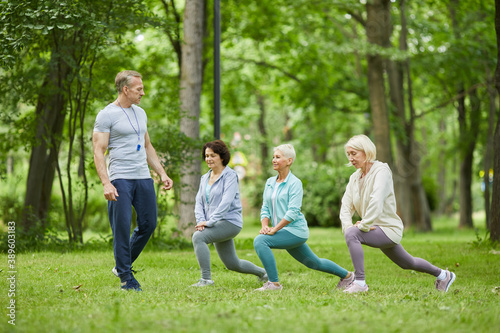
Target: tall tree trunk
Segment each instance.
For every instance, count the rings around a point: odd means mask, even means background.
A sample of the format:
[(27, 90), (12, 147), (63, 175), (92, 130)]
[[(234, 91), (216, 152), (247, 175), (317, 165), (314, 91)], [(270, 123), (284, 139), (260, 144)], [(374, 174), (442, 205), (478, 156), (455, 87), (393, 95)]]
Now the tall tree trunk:
[[(459, 148), (461, 160), (460, 168), (459, 189), (460, 216), (459, 227), (473, 227), (472, 214), (472, 194), (471, 192), (473, 155), (476, 143), (479, 126), (480, 111), (476, 88), (469, 94), (470, 102), (470, 109), (469, 116), (465, 104), (465, 91), (463, 82), (458, 82), (457, 89), (458, 95), (461, 96), (458, 100), (458, 118), (460, 130), (459, 137)], [(457, 40), (461, 38), (460, 29), (456, 15), (456, 11), (458, 7), (458, 0), (450, 0), (449, 7), (453, 33)]]
[[(413, 104), (412, 81), (410, 74), (410, 66), (409, 59), (399, 62), (387, 59), (386, 63), (389, 81), (391, 102), (395, 108), (395, 114), (401, 125), (401, 130), (396, 132), (397, 142), (396, 177), (396, 193), (398, 197), (398, 211), (406, 226), (414, 226), (421, 231), (428, 231), (432, 229), (430, 215), (430, 211), (422, 181), (420, 159), (421, 152), (419, 151), (418, 144), (415, 139), (415, 112)], [(405, 0), (400, 0), (400, 6), (401, 28), (399, 46), (400, 50), (407, 51), (407, 33), (405, 9)], [(407, 115), (405, 103), (404, 79), (406, 75), (409, 112), (409, 118)], [(392, 29), (387, 28), (384, 43), (386, 47), (392, 47), (390, 37)], [(389, 7), (386, 14), (390, 17)]]
[(269, 160), (269, 148), (267, 138), (267, 130), (265, 124), (265, 117), (266, 113), (265, 100), (263, 96), (260, 91), (256, 91), (257, 99), (257, 103), (259, 106), (260, 113), (259, 115), (258, 126), (260, 137), (259, 143), (260, 147), (261, 159), (261, 178), (265, 180), (268, 178), (269, 174), (268, 170)]
[[(204, 0), (186, 0), (185, 4), (183, 25), (184, 29), (184, 42), (182, 46), (180, 93), (181, 110), (186, 114), (181, 118), (180, 125), (180, 129), (186, 136), (196, 141), (199, 137), (199, 127), (200, 101), (202, 86), (202, 75), (203, 35)], [(187, 157), (192, 161), (183, 168), (180, 187), (179, 222), (178, 227), (186, 238), (190, 238), (194, 231), (193, 227), (195, 223), (194, 209), (196, 193), (198, 189), (201, 170), (200, 155), (200, 148), (194, 148), (186, 152)]]
[(34, 142), (30, 159), (25, 199), (25, 210), (22, 224), (25, 232), (39, 228), (44, 228), (49, 207), (51, 194), (59, 148), (61, 141), (67, 101), (64, 85), (71, 69), (62, 58), (57, 49), (53, 49), (48, 73), (41, 87), (36, 110), (37, 124)]
[(464, 227), (472, 228), (473, 224), (472, 215), (473, 211), (472, 202), (472, 188), (473, 156), (479, 131), (479, 125), (481, 113), (479, 99), (477, 95), (477, 89), (475, 89), (469, 94), (470, 98), (470, 115), (469, 120), (470, 126), (467, 126), (466, 113), (463, 99), (460, 106), (460, 116), (459, 118), (461, 131), (460, 132), (460, 149), (462, 153), (462, 160), (460, 168), (460, 192), (459, 196), (460, 210), (460, 218), (459, 227), (463, 228)]
[[(447, 214), (448, 212), (447, 188), (446, 184), (447, 178), (447, 169), (446, 164), (444, 164), (443, 167), (439, 168), (438, 177), (438, 184), (440, 185), (438, 189), (438, 195), (439, 201), (438, 199), (437, 213), (441, 215), (443, 214)], [(443, 135), (439, 141), (439, 147), (441, 154), (444, 154), (444, 149), (447, 145), (447, 141)], [(445, 133), (446, 129), (446, 123), (443, 116), (441, 116), (439, 128), (440, 128), (440, 133)], [(446, 159), (441, 162), (446, 163)]]
[(488, 127), (487, 134), (484, 157), (483, 166), (484, 173), (483, 180), (485, 188), (484, 189), (484, 207), (486, 216), (486, 226), (489, 231), (490, 229), (491, 218), (490, 215), (490, 202), (491, 198), (490, 183), (490, 175), (489, 171), (492, 167), (493, 145), (495, 120), (497, 111), (496, 102), (497, 94), (495, 89), (493, 80), (489, 78), (491, 78), (491, 74), (489, 71), (487, 75), (488, 76), (487, 89), (489, 97), (489, 104)]
[[(491, 241), (500, 241), (500, 163), (500, 116), (497, 120), (493, 144), (494, 157), (493, 164), (494, 175), (493, 180), (493, 184), (491, 206), (491, 210), (490, 237)], [(497, 66), (495, 72), (495, 87), (500, 95), (500, 0), (495, 0), (495, 26), (497, 45)]]
[[(385, 93), (384, 70), (384, 58), (378, 54), (370, 54), (367, 56), (368, 70), (368, 76), (369, 96), (375, 143), (377, 148), (377, 156), (378, 160), (388, 163), (392, 168), (393, 164), (390, 134), (389, 118)], [(388, 25), (387, 9), (390, 4), (390, 0), (373, 0), (366, 3), (367, 17), (367, 21), (365, 26), (368, 42), (377, 46), (383, 46), (384, 42), (384, 35)]]
[[(386, 58), (386, 65), (388, 77), (390, 99), (392, 106), (395, 110), (394, 114), (399, 121), (400, 127), (395, 131), (397, 155), (394, 171), (395, 189), (398, 207), (398, 213), (404, 222), (405, 226), (412, 226), (414, 223), (414, 212), (411, 183), (415, 167), (410, 159), (413, 142), (413, 121), (407, 122), (406, 109), (404, 95), (404, 81), (403, 64)], [(388, 7), (386, 13), (388, 21), (383, 40), (384, 46), (388, 48), (392, 47), (391, 39), (392, 29), (390, 19), (390, 11)], [(405, 26), (405, 21), (402, 19), (402, 27), (399, 48), (404, 50), (406, 45)], [(400, 3), (401, 11), (403, 11), (403, 3)], [(400, 17), (403, 19), (403, 13)]]

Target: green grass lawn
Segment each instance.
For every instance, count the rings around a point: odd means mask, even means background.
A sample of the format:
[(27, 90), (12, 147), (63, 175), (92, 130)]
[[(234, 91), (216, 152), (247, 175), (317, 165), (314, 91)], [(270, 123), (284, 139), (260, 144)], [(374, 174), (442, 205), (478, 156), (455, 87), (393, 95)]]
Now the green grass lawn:
[[(16, 326), (8, 325), (8, 271), (6, 254), (0, 255), (0, 297), (3, 310), (0, 325), (0, 332), (154, 332), (325, 332), (498, 332), (500, 327), (500, 255), (486, 246), (476, 246), (476, 234), (471, 230), (456, 230), (450, 225), (438, 226), (435, 221), (435, 232), (423, 234), (406, 232), (402, 245), (413, 255), (425, 258), (438, 266), (448, 268), (457, 274), (457, 279), (447, 294), (438, 292), (434, 288), (435, 277), (398, 268), (377, 249), (365, 248), (367, 282), (371, 291), (362, 295), (347, 295), (335, 290), (338, 277), (307, 269), (282, 250), (275, 251), (283, 291), (262, 293), (252, 291), (260, 286), (256, 277), (232, 272), (225, 269), (212, 246), (212, 274), (216, 287), (194, 288), (189, 285), (199, 280), (199, 269), (193, 251), (161, 251), (148, 247), (133, 267), (140, 271), (135, 275), (143, 287), (143, 293), (120, 291), (119, 280), (110, 272), (114, 264), (111, 248), (107, 251), (45, 252), (18, 254), (16, 260)], [(353, 269), (340, 229), (312, 229), (308, 244), (320, 257), (329, 258), (348, 269)], [(262, 266), (251, 245), (251, 240), (258, 231), (258, 227), (248, 225), (237, 238), (238, 256)]]

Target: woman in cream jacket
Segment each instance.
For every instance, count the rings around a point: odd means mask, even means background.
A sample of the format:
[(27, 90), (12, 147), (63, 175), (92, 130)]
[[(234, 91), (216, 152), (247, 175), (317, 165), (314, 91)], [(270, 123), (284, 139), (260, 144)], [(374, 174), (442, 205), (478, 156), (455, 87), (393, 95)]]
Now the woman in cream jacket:
[[(407, 253), (400, 243), (403, 235), (403, 224), (396, 212), (396, 203), (394, 191), (392, 173), (388, 165), (376, 160), (376, 148), (372, 141), (365, 135), (358, 135), (351, 138), (345, 146), (345, 151), (349, 161), (349, 166), (354, 166), (357, 170), (351, 176), (342, 200), (340, 216), (342, 227), (355, 271), (355, 281), (344, 291), (348, 293), (365, 292), (369, 290), (365, 281), (364, 258), (362, 244), (380, 249), (386, 256), (403, 269), (409, 269), (430, 274), (437, 277), (435, 284), (437, 290), (447, 291), (455, 279), (455, 274), (446, 270), (442, 270), (423, 259), (414, 257)], [(362, 219), (353, 224), (352, 217), (355, 210)]]

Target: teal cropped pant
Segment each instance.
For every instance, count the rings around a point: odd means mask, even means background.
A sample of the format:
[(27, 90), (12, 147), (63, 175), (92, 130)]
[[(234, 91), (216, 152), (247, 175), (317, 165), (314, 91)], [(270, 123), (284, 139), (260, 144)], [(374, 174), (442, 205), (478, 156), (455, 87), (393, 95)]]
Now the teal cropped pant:
[(306, 243), (307, 239), (298, 237), (286, 230), (281, 230), (273, 235), (258, 235), (254, 240), (254, 247), (268, 275), (269, 281), (274, 282), (279, 282), (277, 266), (273, 253), (271, 249), (285, 249), (295, 259), (309, 268), (328, 273), (344, 278), (348, 275), (348, 271), (330, 260), (320, 258), (315, 254), (312, 251)]

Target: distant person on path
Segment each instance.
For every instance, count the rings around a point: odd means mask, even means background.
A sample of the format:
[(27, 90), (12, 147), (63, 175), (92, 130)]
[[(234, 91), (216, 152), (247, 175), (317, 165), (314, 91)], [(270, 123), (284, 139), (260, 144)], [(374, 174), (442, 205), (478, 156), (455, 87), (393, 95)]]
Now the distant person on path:
[[(376, 148), (372, 141), (365, 135), (356, 135), (345, 144), (345, 152), (349, 161), (348, 166), (353, 166), (357, 169), (351, 176), (342, 200), (340, 217), (345, 238), (355, 270), (355, 280), (344, 292), (348, 293), (367, 292), (368, 287), (365, 281), (364, 258), (362, 244), (381, 249), (386, 256), (403, 269), (409, 269), (430, 274), (438, 278), (435, 283), (436, 289), (446, 292), (454, 281), (456, 276), (453, 272), (441, 269), (420, 258), (413, 257), (407, 253), (400, 243), (403, 235), (403, 224), (396, 212), (396, 203), (394, 191), (392, 173), (388, 165), (376, 160)], [(351, 222), (355, 210), (362, 219), (354, 224)]]
[(236, 172), (227, 165), (230, 160), (230, 151), (221, 139), (204, 144), (202, 153), (205, 161), (210, 169), (206, 174), (201, 177), (199, 190), (196, 196), (195, 215), (197, 224), (192, 238), (195, 254), (201, 270), (201, 277), (199, 281), (191, 286), (202, 287), (214, 285), (211, 275), (211, 264), (208, 244), (213, 243), (218, 254), (227, 269), (237, 272), (256, 275), (262, 281), (267, 281), (267, 276), (265, 270), (246, 260), (239, 259), (236, 253), (234, 239), (240, 232), (243, 226), (242, 209), (239, 192), (238, 179)]
[[(93, 137), (94, 161), (98, 174), (103, 186), (105, 198), (108, 202), (108, 213), (113, 236), (113, 247), (116, 267), (112, 271), (121, 279), (121, 289), (141, 291), (140, 285), (132, 273), (132, 264), (138, 257), (156, 228), (157, 222), (157, 208), (154, 184), (148, 165), (160, 176), (164, 191), (172, 188), (173, 182), (167, 175), (150, 141), (147, 129), (147, 116), (144, 110), (137, 105), (145, 94), (141, 74), (135, 71), (122, 71), (116, 75), (115, 84), (118, 94), (117, 99), (98, 113), (95, 123)], [(137, 227), (130, 236), (132, 212), (133, 205), (137, 214)], [(106, 167), (105, 154), (107, 149), (109, 153), (109, 171)]]
[[(276, 290), (282, 290), (282, 286), (279, 281), (276, 260), (271, 249), (286, 249), (295, 259), (309, 268), (336, 275), (341, 278), (336, 288), (343, 289), (352, 282), (354, 275), (330, 260), (320, 258), (314, 254), (306, 243), (309, 236), (309, 231), (306, 220), (301, 212), (303, 193), (302, 182), (289, 170), (295, 159), (296, 155), (293, 145), (285, 144), (275, 147), (272, 161), (274, 170), (279, 174), (268, 179), (265, 186), (261, 211), (261, 221), (262, 227), (259, 234), (254, 240), (254, 247), (270, 279), (257, 291)], [(272, 226), (269, 226), (270, 221)]]

